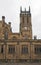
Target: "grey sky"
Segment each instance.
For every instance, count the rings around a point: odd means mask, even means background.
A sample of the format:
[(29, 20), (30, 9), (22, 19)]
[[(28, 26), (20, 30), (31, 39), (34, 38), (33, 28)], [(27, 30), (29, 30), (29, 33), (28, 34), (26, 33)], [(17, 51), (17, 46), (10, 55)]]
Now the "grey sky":
[(4, 16), (6, 17), (6, 21), (7, 23), (10, 22), (12, 23), (13, 32), (18, 32), (19, 30), (19, 25), (20, 19), (19, 15), (20, 11), (20, 7), (21, 5), (24, 11), (25, 6), (28, 11), (29, 7), (29, 4), (31, 8), (32, 20), (32, 26), (33, 32), (33, 36), (36, 35), (37, 35), (37, 38), (41, 38), (41, 0), (0, 0), (0, 19), (1, 21), (1, 16), (5, 15)]

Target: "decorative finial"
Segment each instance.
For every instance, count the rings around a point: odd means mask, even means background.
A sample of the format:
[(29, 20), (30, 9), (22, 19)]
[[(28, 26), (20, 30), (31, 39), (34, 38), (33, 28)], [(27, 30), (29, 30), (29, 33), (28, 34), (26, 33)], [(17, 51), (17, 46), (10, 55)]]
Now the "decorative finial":
[(29, 7), (29, 14), (30, 12), (30, 5)]
[(26, 9), (25, 7), (25, 11), (26, 13)]
[(20, 12), (22, 12), (22, 7), (20, 7)]
[(26, 7), (25, 9), (25, 15), (26, 13)]

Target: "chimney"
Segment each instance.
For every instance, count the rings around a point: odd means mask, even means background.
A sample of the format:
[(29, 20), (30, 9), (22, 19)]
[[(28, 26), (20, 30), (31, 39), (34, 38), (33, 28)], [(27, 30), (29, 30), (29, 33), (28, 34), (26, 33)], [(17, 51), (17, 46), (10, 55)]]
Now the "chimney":
[(12, 31), (11, 26), (11, 22), (9, 22), (10, 30), (11, 31)]
[(2, 16), (2, 22), (5, 22), (5, 16)]
[(11, 27), (11, 22), (9, 22), (9, 26)]
[(34, 40), (38, 39), (37, 38), (36, 34), (34, 37)]

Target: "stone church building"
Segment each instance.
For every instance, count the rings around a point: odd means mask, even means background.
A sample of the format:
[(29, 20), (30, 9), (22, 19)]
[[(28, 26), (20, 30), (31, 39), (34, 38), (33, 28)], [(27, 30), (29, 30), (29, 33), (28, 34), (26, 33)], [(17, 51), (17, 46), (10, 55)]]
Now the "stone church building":
[(30, 62), (35, 61), (41, 61), (41, 40), (36, 38), (36, 37), (35, 35), (33, 40), (32, 35), (32, 29), (31, 16), (30, 8), (29, 6), (29, 11), (26, 11), (26, 8), (25, 11), (22, 11), (22, 8), (20, 8), (20, 33), (13, 33), (11, 27), (11, 22), (8, 23), (8, 25), (5, 21), (5, 16), (2, 16), (2, 20), (0, 20), (0, 62), (6, 62), (4, 61), (9, 62), (27, 62), (32, 61)]

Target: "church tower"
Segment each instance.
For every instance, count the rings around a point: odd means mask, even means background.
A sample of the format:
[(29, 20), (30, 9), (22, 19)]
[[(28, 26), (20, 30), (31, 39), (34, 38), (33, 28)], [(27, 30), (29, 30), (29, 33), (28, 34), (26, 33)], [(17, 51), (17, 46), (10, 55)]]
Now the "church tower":
[(32, 30), (31, 17), (30, 6), (29, 7), (29, 11), (26, 11), (26, 7), (24, 12), (23, 10), (22, 12), (22, 6), (20, 9), (20, 33), (24, 39), (32, 39)]

